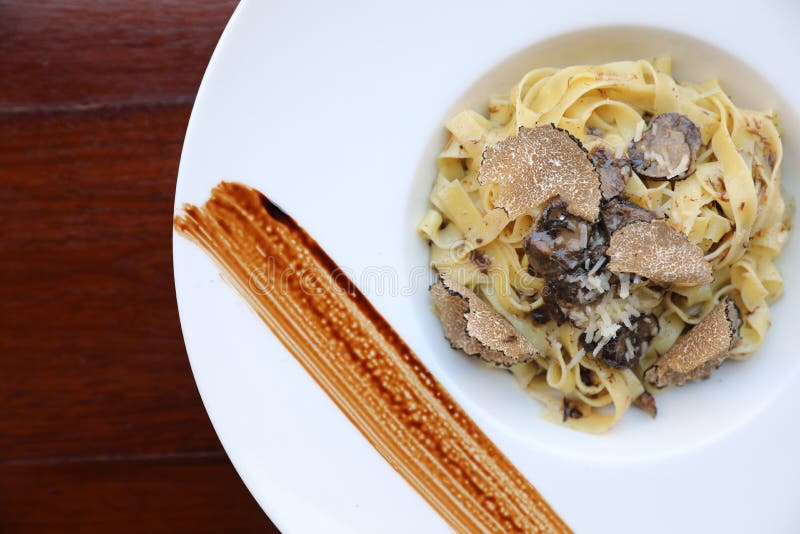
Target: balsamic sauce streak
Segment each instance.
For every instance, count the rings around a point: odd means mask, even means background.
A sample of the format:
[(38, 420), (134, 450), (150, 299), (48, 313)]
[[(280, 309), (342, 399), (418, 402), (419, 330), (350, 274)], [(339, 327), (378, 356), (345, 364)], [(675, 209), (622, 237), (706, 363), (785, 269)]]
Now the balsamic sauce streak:
[(312, 238), (293, 219), (257, 191), (238, 183), (219, 183), (204, 207), (187, 205), (174, 220), (175, 231), (199, 245), (218, 264), (232, 284), (279, 339), (381, 455), (455, 530), (468, 532), (534, 532), (565, 533), (572, 532), (533, 487), (446, 392), (381, 315)]

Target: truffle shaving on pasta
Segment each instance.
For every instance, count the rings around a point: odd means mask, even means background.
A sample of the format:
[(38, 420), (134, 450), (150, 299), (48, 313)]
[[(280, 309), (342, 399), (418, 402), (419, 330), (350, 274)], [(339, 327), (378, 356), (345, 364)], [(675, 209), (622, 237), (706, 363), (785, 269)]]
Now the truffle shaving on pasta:
[(670, 57), (529, 71), (506, 93), (489, 98), (486, 114), (466, 109), (447, 121), (448, 139), (438, 158), (430, 205), (417, 230), (430, 243), (430, 264), (439, 276), (430, 289), (435, 311), (453, 348), (513, 373), (520, 385), (543, 403), (546, 419), (580, 431), (606, 432), (632, 405), (655, 418), (658, 392), (709, 377), (718, 366), (750, 357), (762, 343), (770, 324), (770, 304), (780, 296), (784, 283), (774, 262), (786, 242), (790, 228), (780, 183), (782, 147), (776, 113), (736, 107), (715, 79), (696, 84), (672, 78)]

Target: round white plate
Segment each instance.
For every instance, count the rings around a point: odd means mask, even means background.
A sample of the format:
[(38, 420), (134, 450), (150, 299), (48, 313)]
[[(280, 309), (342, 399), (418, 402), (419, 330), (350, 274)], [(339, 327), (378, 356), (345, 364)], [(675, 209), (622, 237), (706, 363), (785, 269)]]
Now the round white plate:
[[(800, 244), (795, 231), (780, 263), (786, 282), (786, 294), (773, 308), (773, 326), (762, 349), (748, 362), (725, 365), (707, 381), (659, 395), (659, 416), (654, 422), (633, 410), (608, 435), (588, 436), (540, 420), (540, 406), (515, 385), (510, 374), (490, 371), (450, 350), (428, 305), (427, 248), (414, 232), (434, 179), (434, 158), (443, 140), (443, 120), (465, 106), (483, 109), (489, 94), (507, 90), (529, 68), (638, 58), (671, 53), (676, 78), (697, 81), (717, 76), (739, 106), (777, 109), (785, 130), (784, 189), (795, 198), (800, 192), (800, 81), (794, 55), (800, 48), (800, 5), (789, 1), (739, 6), (698, 2), (641, 3), (522, 2), (406, 1), (395, 5), (249, 1), (240, 4), (218, 45), (201, 86), (187, 132), (177, 184), (176, 205), (203, 202), (220, 179), (240, 181), (259, 189), (294, 217), (346, 271), (457, 400), (577, 532), (795, 532), (800, 521), (800, 463), (795, 459), (800, 443), (794, 410), (800, 378), (791, 304), (800, 300)], [(278, 527), (287, 532), (446, 532), (447, 526), (362, 437), (233, 290), (199, 249), (178, 237), (174, 241), (175, 282), (184, 337), (200, 393), (220, 439), (247, 486)]]

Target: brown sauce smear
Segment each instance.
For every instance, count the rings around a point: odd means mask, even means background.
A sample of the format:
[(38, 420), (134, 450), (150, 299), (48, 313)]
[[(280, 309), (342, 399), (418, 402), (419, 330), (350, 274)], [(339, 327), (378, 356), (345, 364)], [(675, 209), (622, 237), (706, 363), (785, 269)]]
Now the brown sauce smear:
[(531, 485), (447, 393), (382, 316), (309, 235), (294, 220), (257, 191), (240, 184), (223, 182), (212, 191), (212, 196), (203, 207), (187, 205), (174, 220), (175, 230), (207, 252), (276, 336), (385, 459), (458, 532), (534, 532), (565, 533), (572, 532)]

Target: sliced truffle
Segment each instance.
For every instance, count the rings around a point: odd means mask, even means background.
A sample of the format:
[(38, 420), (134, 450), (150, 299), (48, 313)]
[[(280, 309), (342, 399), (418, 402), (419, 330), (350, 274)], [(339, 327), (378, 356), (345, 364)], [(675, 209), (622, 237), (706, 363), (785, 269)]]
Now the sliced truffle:
[(486, 361), (506, 366), (531, 360), (536, 353), (535, 348), (503, 317), (477, 296), (474, 292), (444, 276), (440, 277), (429, 289), (432, 296), (434, 305), (443, 327), (445, 336), (450, 342), (452, 347), (463, 351), (469, 355), (476, 355)]
[(497, 184), (501, 186), (495, 199), (496, 205), (504, 209), (512, 219), (524, 214), (557, 196), (565, 200), (570, 213), (590, 221), (597, 220), (601, 195), (599, 178), (587, 154), (578, 140), (565, 131), (551, 124), (530, 128), (521, 127), (517, 135), (503, 140), (485, 149), (478, 177), (480, 184)]
[(647, 413), (651, 418), (655, 418), (657, 414), (657, 409), (654, 397), (648, 392), (644, 392), (633, 400), (633, 405)]
[(659, 388), (670, 386), (679, 386), (691, 381), (708, 378), (712, 371), (718, 367), (727, 357), (730, 350), (741, 340), (739, 335), (742, 322), (740, 312), (731, 297), (725, 297), (704, 319), (680, 337), (672, 347), (651, 367), (644, 374), (645, 380)]
[[(658, 334), (659, 328), (658, 322), (655, 316), (651, 314), (647, 314), (632, 319), (630, 328), (622, 325), (615, 336), (603, 346), (597, 356), (606, 363), (617, 368), (633, 368), (647, 350), (649, 342)], [(595, 344), (585, 344), (589, 350), (593, 350)]]
[(610, 245), (607, 253), (610, 259), (608, 267), (612, 272), (634, 273), (661, 284), (694, 285), (712, 282), (712, 271), (710, 263), (704, 259), (703, 251), (696, 245), (691, 243), (685, 234), (673, 228), (665, 220), (655, 220), (648, 223), (640, 222), (630, 224), (611, 234)]
[(626, 158), (617, 158), (610, 148), (604, 145), (599, 145), (590, 152), (590, 158), (596, 169), (599, 175), (602, 198), (608, 200), (618, 196), (622, 193), (625, 187), (627, 179), (631, 176), (631, 166), (630, 161)]
[(685, 179), (695, 171), (695, 159), (702, 144), (701, 134), (697, 126), (687, 116), (677, 113), (666, 113), (658, 116), (652, 121), (639, 140), (632, 143), (628, 150), (628, 154), (635, 172), (642, 177), (672, 181)]
[(585, 252), (588, 245), (592, 224), (567, 212), (567, 203), (557, 197), (546, 206), (537, 222), (535, 230), (525, 239), (523, 244), (529, 259), (530, 268), (534, 274), (541, 276), (556, 274), (574, 269), (584, 262)]
[(616, 198), (604, 203), (601, 209), (601, 219), (609, 235), (623, 227), (636, 222), (650, 222), (656, 218), (654, 213), (627, 200)]

